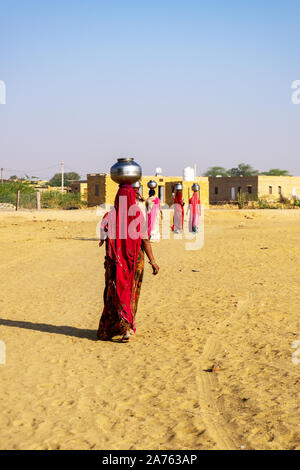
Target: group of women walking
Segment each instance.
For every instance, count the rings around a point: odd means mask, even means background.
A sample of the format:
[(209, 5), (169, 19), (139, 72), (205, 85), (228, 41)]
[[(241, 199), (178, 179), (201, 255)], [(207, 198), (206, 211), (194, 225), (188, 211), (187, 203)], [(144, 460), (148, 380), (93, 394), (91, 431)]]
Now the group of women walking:
[[(158, 275), (159, 267), (154, 258), (150, 241), (158, 242), (160, 238), (159, 219), (162, 214), (159, 198), (155, 194), (155, 188), (149, 189), (149, 196), (145, 202), (139, 193), (138, 186), (127, 180), (121, 182), (115, 200), (113, 209), (104, 215), (101, 224), (100, 246), (105, 245), (105, 286), (103, 298), (104, 306), (97, 333), (98, 340), (110, 340), (115, 336), (121, 336), (121, 342), (128, 342), (137, 330), (135, 320), (143, 277), (145, 253), (152, 268), (153, 275)], [(176, 194), (174, 200), (174, 233), (182, 230), (184, 217), (182, 193), (179, 189)], [(190, 231), (196, 231), (199, 223), (199, 208), (200, 200), (195, 191), (193, 196), (190, 200)], [(146, 202), (146, 225), (144, 218), (141, 203)], [(119, 182), (120, 175), (114, 180)]]
[[(193, 192), (193, 196), (189, 200), (189, 204), (187, 212), (189, 216), (189, 231), (194, 233), (198, 232), (199, 228), (200, 214), (200, 200), (198, 192), (200, 188), (197, 184), (192, 185)], [(175, 233), (181, 233), (183, 229), (184, 217), (184, 201), (182, 195), (182, 188), (176, 190), (176, 193), (174, 199), (174, 221), (172, 229)], [(182, 185), (178, 185), (179, 187)]]

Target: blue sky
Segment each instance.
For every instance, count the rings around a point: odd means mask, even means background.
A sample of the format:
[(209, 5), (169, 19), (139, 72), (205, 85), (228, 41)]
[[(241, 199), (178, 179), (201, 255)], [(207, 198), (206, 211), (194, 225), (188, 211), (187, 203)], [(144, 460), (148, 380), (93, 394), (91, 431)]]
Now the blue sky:
[(300, 78), (299, 2), (287, 0), (235, 1), (117, 0), (60, 0), (11, 0), (1, 3), (0, 42), (0, 80), (5, 81), (7, 89), (6, 105), (0, 105), (0, 166), (5, 168), (5, 177), (15, 173), (48, 178), (59, 169), (59, 162), (63, 160), (67, 170), (76, 170), (83, 176), (88, 172), (107, 172), (118, 156), (134, 156), (142, 166), (144, 174), (152, 174), (157, 166), (162, 167), (164, 174), (181, 175), (183, 167), (196, 163), (200, 175), (210, 166), (219, 165), (231, 168), (241, 162), (249, 163), (259, 170), (280, 167), (300, 176), (299, 145), (300, 106), (291, 103), (291, 83)]

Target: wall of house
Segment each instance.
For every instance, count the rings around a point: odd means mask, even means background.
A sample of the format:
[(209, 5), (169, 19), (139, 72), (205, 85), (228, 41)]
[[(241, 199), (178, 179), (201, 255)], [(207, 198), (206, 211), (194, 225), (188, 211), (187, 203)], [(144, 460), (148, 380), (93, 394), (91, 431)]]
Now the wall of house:
[(80, 193), (80, 183), (71, 183), (70, 186), (72, 193)]
[(80, 193), (81, 200), (86, 201), (87, 199), (87, 182), (83, 182), (77, 181), (79, 182), (74, 182), (70, 184), (70, 188), (72, 193)]
[(300, 177), (293, 176), (291, 182), (292, 180), (292, 191), (294, 190), (296, 194), (296, 197), (297, 195), (299, 199), (300, 197)]
[[(240, 192), (244, 193), (249, 194), (249, 188), (251, 188), (251, 194), (255, 196), (258, 194), (258, 176), (241, 177), (243, 176), (237, 176), (235, 177), (209, 177), (209, 202), (212, 204), (220, 202), (227, 202), (238, 199), (238, 192), (240, 187)], [(232, 188), (234, 188), (234, 195), (232, 189)], [(217, 188), (217, 195), (215, 189)]]
[(105, 174), (105, 203), (110, 205), (113, 206), (114, 204), (115, 198), (119, 188), (119, 185), (111, 179), (110, 175)]
[(106, 203), (105, 202), (106, 194), (106, 174), (87, 174), (87, 188), (88, 186), (87, 194), (87, 198), (88, 206), (94, 206)]
[(87, 183), (81, 183), (80, 191), (81, 193), (81, 198), (83, 201), (87, 201)]
[[(300, 177), (280, 176), (277, 177), (273, 176), (257, 175), (259, 176), (243, 177), (209, 177), (209, 200), (211, 204), (219, 202), (237, 200), (238, 196), (238, 189), (244, 193), (249, 194), (248, 187), (251, 187), (251, 194), (254, 196), (263, 197), (274, 200), (280, 200), (280, 195), (279, 188), (281, 188), (281, 195), (290, 199), (294, 193), (300, 196)], [(218, 188), (218, 194), (215, 193), (215, 188)], [(270, 186), (272, 189), (272, 194), (270, 194)], [(234, 188), (234, 193), (232, 192), (232, 188)]]
[[(291, 199), (294, 193), (300, 196), (300, 177), (286, 176), (268, 176), (260, 175), (258, 179), (259, 183), (258, 191), (259, 197), (263, 197), (269, 199), (280, 199), (280, 193), (279, 188), (281, 188), (281, 192), (282, 196)], [(270, 188), (272, 188), (272, 193), (270, 192)]]

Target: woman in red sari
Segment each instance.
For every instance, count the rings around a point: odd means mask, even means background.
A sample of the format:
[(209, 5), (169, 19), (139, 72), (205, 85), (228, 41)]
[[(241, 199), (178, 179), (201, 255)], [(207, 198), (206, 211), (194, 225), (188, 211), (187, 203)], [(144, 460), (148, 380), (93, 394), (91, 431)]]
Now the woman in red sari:
[(184, 214), (184, 202), (182, 196), (182, 192), (181, 190), (177, 190), (175, 195), (174, 202), (174, 223), (172, 229), (175, 233), (181, 233), (183, 228)]
[(114, 209), (104, 216), (101, 226), (101, 239), (99, 246), (103, 245), (105, 238), (106, 249), (105, 264), (105, 275), (104, 308), (100, 319), (97, 337), (102, 340), (108, 340), (117, 335), (122, 335), (122, 341), (129, 341), (130, 335), (136, 332), (135, 319), (143, 276), (144, 266), (144, 252), (146, 252), (154, 274), (158, 274), (159, 268), (154, 259), (150, 243), (143, 233), (143, 216), (136, 203), (136, 194), (131, 185), (120, 185), (115, 201)]
[(189, 209), (188, 207), (189, 213), (189, 231), (195, 233), (199, 231), (200, 210), (200, 199), (198, 195), (198, 191), (196, 190), (195, 190), (193, 195), (189, 200)]

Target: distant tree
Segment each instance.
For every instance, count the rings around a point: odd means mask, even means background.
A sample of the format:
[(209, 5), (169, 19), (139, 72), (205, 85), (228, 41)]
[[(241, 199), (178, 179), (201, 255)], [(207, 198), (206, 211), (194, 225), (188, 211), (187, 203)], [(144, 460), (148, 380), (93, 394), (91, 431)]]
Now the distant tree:
[(251, 165), (243, 163), (241, 163), (237, 167), (229, 169), (227, 173), (231, 176), (255, 176), (259, 174), (258, 170), (255, 170)]
[(266, 172), (262, 172), (261, 174), (263, 175), (272, 176), (291, 176), (288, 171), (289, 170), (272, 169), (270, 169), (270, 170)]
[[(64, 173), (64, 185), (66, 186), (70, 186), (72, 180), (80, 180), (80, 175), (75, 172)], [(48, 184), (51, 186), (57, 186), (55, 187), (61, 186), (62, 182), (62, 177), (61, 173), (57, 173), (49, 180)]]
[(227, 170), (223, 167), (219, 166), (212, 166), (214, 167), (209, 167), (205, 173), (204, 172), (204, 176), (209, 177), (215, 177), (219, 175), (223, 176), (227, 176), (228, 174)]
[(16, 176), (18, 175), (12, 175), (12, 177), (11, 175), (9, 179), (12, 180), (16, 180), (20, 179)]
[(18, 180), (16, 181), (11, 180), (11, 182), (4, 183), (3, 185), (0, 185), (0, 188), (4, 190), (4, 191), (16, 193), (17, 190), (19, 190), (23, 193), (34, 193), (35, 191), (33, 187), (27, 182)]

